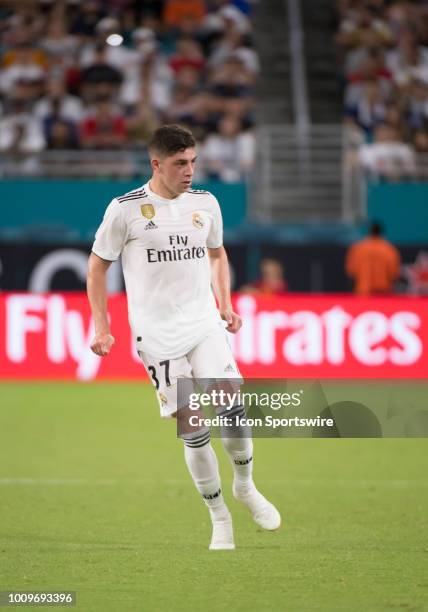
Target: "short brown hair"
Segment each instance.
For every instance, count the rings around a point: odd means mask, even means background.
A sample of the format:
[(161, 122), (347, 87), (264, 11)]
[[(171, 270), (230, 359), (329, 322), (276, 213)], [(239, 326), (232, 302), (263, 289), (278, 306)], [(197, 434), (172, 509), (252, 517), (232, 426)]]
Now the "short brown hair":
[(170, 125), (165, 125), (159, 128), (154, 132), (148, 145), (149, 153), (165, 157), (173, 155), (180, 151), (183, 151), (189, 148), (193, 148), (197, 145), (194, 137), (190, 130), (175, 124)]

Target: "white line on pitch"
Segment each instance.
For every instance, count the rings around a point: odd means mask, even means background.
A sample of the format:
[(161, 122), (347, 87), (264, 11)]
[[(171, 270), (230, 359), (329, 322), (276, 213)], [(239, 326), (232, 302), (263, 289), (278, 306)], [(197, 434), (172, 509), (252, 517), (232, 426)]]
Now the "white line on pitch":
[[(107, 479), (67, 478), (18, 478), (10, 477), (8, 478), (0, 478), (0, 486), (16, 485), (41, 486), (112, 486), (156, 484), (161, 481), (158, 479), (147, 479), (143, 478), (139, 479)], [(273, 479), (261, 480), (265, 484), (279, 484), (287, 486), (359, 486), (363, 487), (376, 486), (383, 486), (404, 487), (409, 486), (428, 487), (428, 480), (389, 479), (377, 480), (330, 479), (321, 478), (323, 479), (294, 479), (272, 480)], [(162, 479), (161, 482), (166, 484), (173, 485), (188, 483), (187, 479)]]
[[(126, 484), (148, 484), (158, 482), (154, 479), (94, 479), (94, 480), (82, 478), (0, 478), (0, 486), (5, 485), (21, 485), (72, 486), (79, 486), (83, 485), (90, 486), (114, 486)], [(182, 481), (169, 479), (162, 482), (169, 484), (175, 484)]]

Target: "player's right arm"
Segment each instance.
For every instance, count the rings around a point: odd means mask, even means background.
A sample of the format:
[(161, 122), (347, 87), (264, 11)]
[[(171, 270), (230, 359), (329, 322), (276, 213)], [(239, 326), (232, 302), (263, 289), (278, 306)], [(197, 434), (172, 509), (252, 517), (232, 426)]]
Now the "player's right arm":
[(91, 344), (92, 351), (101, 357), (108, 354), (115, 341), (110, 332), (107, 305), (107, 271), (112, 262), (118, 259), (126, 242), (127, 234), (127, 228), (123, 213), (123, 206), (114, 198), (107, 209), (102, 222), (96, 234), (94, 243), (88, 264), (87, 291), (95, 327), (95, 336)]
[(87, 292), (95, 328), (95, 335), (91, 343), (91, 350), (96, 354), (100, 356), (104, 356), (108, 354), (115, 341), (114, 337), (111, 335), (107, 309), (107, 271), (112, 262), (102, 259), (94, 253), (91, 253), (88, 264), (87, 285)]

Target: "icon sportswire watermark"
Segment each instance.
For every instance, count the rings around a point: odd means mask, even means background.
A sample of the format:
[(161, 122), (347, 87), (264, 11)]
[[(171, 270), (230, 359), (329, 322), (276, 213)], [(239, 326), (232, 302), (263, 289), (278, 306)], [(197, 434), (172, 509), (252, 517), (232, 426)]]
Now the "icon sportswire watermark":
[(257, 379), (246, 380), (230, 379), (180, 379), (177, 386), (178, 435), (204, 427), (210, 428), (213, 436), (223, 437), (236, 436), (239, 427), (239, 434), (255, 437), (428, 437), (428, 412), (425, 408), (425, 387), (412, 381), (396, 384), (386, 381), (365, 382), (364, 386), (355, 381), (302, 381), (270, 379), (265, 380)]

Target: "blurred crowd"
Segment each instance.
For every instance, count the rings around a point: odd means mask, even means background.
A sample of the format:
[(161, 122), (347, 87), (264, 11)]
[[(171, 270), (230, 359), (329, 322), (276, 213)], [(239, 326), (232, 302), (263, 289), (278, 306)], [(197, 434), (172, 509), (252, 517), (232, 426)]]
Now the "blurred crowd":
[(344, 119), (353, 135), (354, 143), (358, 143), (358, 161), (369, 172), (388, 179), (398, 179), (415, 176), (417, 172), (417, 153), (428, 153), (428, 3), (424, 0), (415, 1), (399, 0), (336, 0), (338, 15), (338, 29), (336, 40), (340, 53), (340, 75), (344, 89)]
[(143, 149), (155, 128), (164, 123), (179, 123), (191, 128), (200, 145), (199, 154), (207, 177), (230, 181), (238, 180), (252, 167), (254, 156), (254, 89), (259, 69), (259, 60), (252, 43), (250, 0), (14, 0), (0, 3), (0, 152), (19, 155), (47, 150), (90, 150)]

